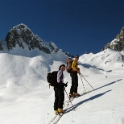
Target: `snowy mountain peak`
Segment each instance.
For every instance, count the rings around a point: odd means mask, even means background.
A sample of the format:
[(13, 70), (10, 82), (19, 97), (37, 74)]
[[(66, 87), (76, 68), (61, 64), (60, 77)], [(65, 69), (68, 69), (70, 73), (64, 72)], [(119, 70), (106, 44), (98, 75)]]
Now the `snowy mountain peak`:
[(22, 23), (18, 24), (18, 25), (13, 27), (12, 29), (18, 28), (22, 28), (22, 29), (26, 28), (30, 30), (27, 26), (28, 25), (26, 25)]
[(116, 35), (116, 38), (109, 43), (107, 43), (107, 46), (106, 44), (104, 48), (103, 49), (103, 50), (109, 48), (119, 51), (120, 51), (124, 50), (124, 28), (123, 26), (119, 34)]
[(26, 25), (21, 23), (21, 24), (18, 25), (13, 27), (8, 33), (5, 39), (6, 43), (7, 43), (7, 47), (9, 51), (14, 49), (17, 45), (22, 48), (25, 49), (33, 50), (34, 49), (39, 49), (39, 50), (44, 52), (48, 54), (50, 54), (53, 50), (57, 52), (58, 50), (58, 49), (55, 44), (54, 46), (53, 43), (48, 43), (42, 40), (39, 36), (34, 34)]
[(56, 44), (53, 42), (47, 42), (41, 39), (38, 35), (34, 34), (30, 28), (28, 28), (28, 26), (22, 23), (18, 25), (13, 27), (7, 34), (5, 39), (4, 41), (0, 41), (0, 53), (8, 53), (16, 55), (31, 56), (29, 57), (41, 55), (43, 53), (52, 55), (50, 54), (56, 54), (60, 51), (63, 55), (68, 56), (74, 57), (69, 53), (67, 52), (63, 52), (63, 50), (58, 48)]

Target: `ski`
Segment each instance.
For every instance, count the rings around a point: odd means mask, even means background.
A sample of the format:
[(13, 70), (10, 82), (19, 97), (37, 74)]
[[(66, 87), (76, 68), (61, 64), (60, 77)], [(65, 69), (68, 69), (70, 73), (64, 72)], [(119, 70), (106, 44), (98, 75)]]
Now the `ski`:
[[(61, 114), (55, 114), (54, 117), (53, 116), (49, 123), (50, 124), (54, 124), (53, 121), (54, 123), (54, 119), (55, 121), (57, 117), (60, 118), (59, 116), (61, 116)], [(66, 111), (69, 105), (69, 100), (68, 103), (64, 109), (64, 113)], [(57, 120), (58, 120), (58, 119), (57, 118)]]
[(49, 123), (49, 124), (53, 122), (56, 118), (58, 115), (56, 113), (54, 117), (52, 117), (52, 118)]
[(92, 89), (91, 91), (83, 92), (83, 93), (76, 97), (74, 97), (74, 99), (80, 97), (89, 93), (93, 91)]
[(57, 124), (60, 119), (61, 118), (63, 114), (61, 115), (57, 116), (59, 117), (51, 124)]
[(67, 110), (68, 109), (64, 110), (64, 112), (60, 114), (59, 115), (52, 124), (57, 124), (61, 118)]
[(85, 92), (80, 95), (81, 96), (85, 95), (95, 90), (91, 90), (86, 92)]
[(70, 104), (74, 99), (75, 98), (70, 98), (70, 99), (64, 102), (65, 106), (64, 108), (64, 112), (61, 114), (56, 115), (53, 117), (52, 118), (49, 123), (50, 124), (54, 124), (58, 123), (58, 122), (63, 115), (67, 110)]

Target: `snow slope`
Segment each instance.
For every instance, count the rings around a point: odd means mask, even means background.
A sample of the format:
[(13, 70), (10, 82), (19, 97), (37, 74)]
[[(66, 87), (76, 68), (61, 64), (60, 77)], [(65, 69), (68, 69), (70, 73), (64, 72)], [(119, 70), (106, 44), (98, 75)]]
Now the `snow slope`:
[[(65, 63), (67, 56), (60, 50), (57, 54), (53, 53), (50, 55), (39, 52), (26, 53), (25, 51), (19, 53), (15, 55), (14, 53), (0, 53), (0, 99), (0, 124), (47, 124), (54, 115), (53, 107), (54, 99), (54, 92), (52, 86), (49, 90), (46, 80), (46, 74), (51, 71), (58, 70), (60, 64)], [(105, 51), (94, 54), (91, 53), (80, 56), (79, 61), (79, 66), (83, 75), (89, 82), (94, 88), (94, 91), (83, 78), (83, 81), (86, 92), (90, 91), (89, 93), (73, 100), (73, 104), (76, 110), (71, 109), (71, 104), (69, 104), (69, 112), (64, 115), (58, 123), (59, 124), (67, 123), (68, 124), (124, 124), (124, 85), (123, 81), (124, 77), (124, 66), (123, 53), (107, 49)], [(64, 72), (65, 78), (65, 82), (69, 82), (66, 90), (68, 93), (71, 85), (71, 79), (68, 73), (66, 71)], [(80, 76), (79, 77), (79, 84), (78, 91), (81, 95), (84, 92), (84, 88), (81, 81)], [(65, 95), (65, 101), (69, 99), (65, 93)]]

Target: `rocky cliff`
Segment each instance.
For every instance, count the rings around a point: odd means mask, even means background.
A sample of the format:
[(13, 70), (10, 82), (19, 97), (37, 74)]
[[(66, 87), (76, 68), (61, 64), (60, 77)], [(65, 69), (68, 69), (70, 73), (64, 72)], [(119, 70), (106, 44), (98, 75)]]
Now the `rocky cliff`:
[(113, 49), (119, 51), (120, 51), (124, 50), (124, 28), (123, 26), (119, 34), (117, 34), (115, 39), (111, 42), (106, 44), (103, 49), (103, 50), (108, 48)]

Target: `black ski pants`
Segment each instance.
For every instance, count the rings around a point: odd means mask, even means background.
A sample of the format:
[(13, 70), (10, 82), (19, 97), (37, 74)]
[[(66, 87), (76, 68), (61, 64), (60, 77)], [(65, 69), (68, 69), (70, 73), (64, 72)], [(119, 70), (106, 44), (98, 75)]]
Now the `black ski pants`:
[(77, 93), (78, 83), (78, 76), (76, 71), (71, 72), (70, 74), (72, 81), (71, 87), (70, 90), (70, 94), (73, 94), (74, 92)]
[(54, 87), (55, 95), (54, 108), (54, 110), (58, 110), (58, 108), (59, 108), (63, 109), (64, 97), (64, 92), (63, 88)]

